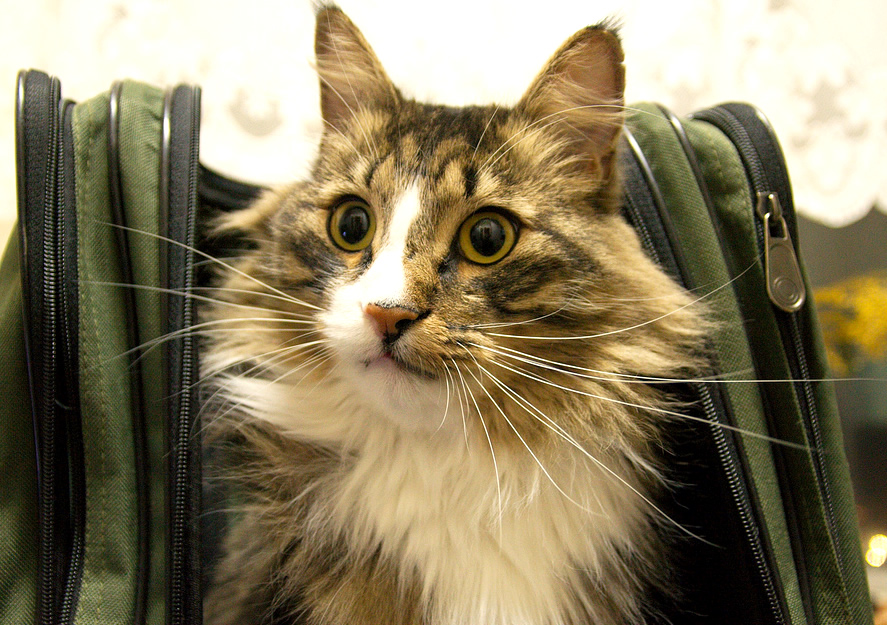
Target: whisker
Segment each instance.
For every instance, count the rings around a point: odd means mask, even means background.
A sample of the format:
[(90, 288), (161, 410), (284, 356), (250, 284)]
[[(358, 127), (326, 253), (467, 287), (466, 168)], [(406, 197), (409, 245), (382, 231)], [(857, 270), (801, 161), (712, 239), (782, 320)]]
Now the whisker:
[(486, 124), (475, 146), (470, 162), (474, 163), (473, 162), (477, 155), (478, 150), (493, 120), (500, 109), (500, 105), (497, 104), (494, 110)]
[(462, 326), (460, 326), (466, 329), (481, 329), (513, 326), (529, 324), (549, 318), (562, 312), (569, 306), (566, 304), (553, 312), (552, 312), (529, 319), (520, 321), (510, 322), (496, 322), (481, 324), (473, 324)]
[[(558, 424), (530, 402), (502, 383), (487, 371), (490, 378), (502, 390), (511, 396), (525, 411), (551, 430), (576, 449), (600, 468), (616, 479), (627, 488), (664, 519), (676, 528), (691, 537), (709, 545), (714, 544), (696, 534), (675, 520), (638, 489), (627, 481), (581, 445)], [(645, 463), (644, 469), (654, 474), (658, 473), (654, 468)], [(631, 458), (630, 462), (638, 462), (638, 458)], [(532, 410), (528, 409), (528, 405)]]
[[(490, 401), (501, 415), (516, 436), (557, 491), (570, 502), (588, 514), (596, 516), (600, 516), (600, 514), (590, 510), (565, 492), (557, 483), (543, 464), (536, 454), (531, 448), (502, 408), (493, 398), (479, 379), (469, 369), (469, 372), (475, 379)], [(467, 348), (465, 349), (475, 362), (481, 372), (486, 374), (495, 384), (497, 380), (480, 364)]]
[[(226, 328), (206, 329), (211, 326), (242, 321), (272, 321), (296, 325), (309, 325), (314, 322), (301, 320), (270, 318), (244, 318), (240, 319), (220, 319), (200, 323), (149, 339), (137, 346), (111, 357), (92, 366), (100, 367), (116, 360), (137, 354), (137, 358), (130, 364), (135, 364), (160, 347), (165, 343), (189, 336), (211, 336), (216, 333), (227, 333), (231, 330)], [(250, 332), (280, 332), (281, 328), (260, 327), (262, 328), (251, 328)]]
[[(259, 310), (265, 310), (276, 313), (303, 318), (311, 318), (304, 314), (278, 309), (238, 303), (200, 295), (190, 292), (149, 285), (101, 281), (84, 281), (88, 284), (99, 286), (127, 288), (177, 296), (218, 305)], [(276, 296), (264, 294), (260, 292), (241, 289), (228, 289), (220, 287), (196, 287), (191, 290), (215, 290), (258, 295), (264, 297), (272, 297), (286, 301), (290, 300)]]
[[(272, 368), (278, 362), (282, 362), (302, 351), (307, 350), (326, 343), (325, 339), (281, 347), (264, 353), (231, 360), (207, 370), (198, 383), (202, 384), (213, 378), (220, 377), (224, 371), (256, 359), (256, 364), (237, 376), (232, 376), (232, 379), (247, 377), (257, 377)], [(207, 398), (207, 403), (215, 397), (216, 393)], [(222, 385), (220, 389), (225, 389), (228, 385)]]
[(674, 417), (681, 419), (703, 423), (729, 430), (741, 435), (765, 441), (769, 443), (795, 449), (809, 453), (812, 449), (808, 446), (779, 439), (727, 424), (713, 422), (701, 417), (681, 413), (663, 408), (641, 405), (564, 386), (520, 369), (511, 367), (494, 360), (490, 360), (493, 364), (521, 376), (559, 389), (564, 391), (623, 406)]
[(445, 377), (446, 389), (445, 388), (446, 401), (444, 413), (441, 421), (437, 428), (438, 432), (443, 427), (445, 422), (448, 415), (449, 408), (450, 402), (450, 386), (449, 373), (444, 365), (444, 372), (448, 373)]
[[(446, 374), (452, 381), (457, 394), (462, 421), (464, 438), (466, 446), (470, 453), (470, 448), (467, 429), (466, 414), (467, 397), (465, 399), (465, 405), (463, 405), (463, 396), (460, 388), (456, 385), (455, 380), (449, 367), (445, 367)], [(450, 360), (454, 367), (458, 369), (458, 365), (451, 357)]]
[[(296, 385), (300, 384), (309, 374), (331, 357), (324, 352), (324, 348), (321, 346), (319, 353), (303, 361), (296, 367), (288, 371), (274, 379), (265, 381), (263, 388), (267, 388), (279, 382), (283, 379), (298, 372), (308, 366), (317, 362), (318, 364), (305, 374), (303, 377)], [(200, 431), (208, 429), (214, 422), (222, 419), (228, 416), (239, 408), (242, 403), (232, 404), (224, 410), (218, 409), (213, 418), (202, 427)], [(223, 385), (221, 385), (211, 398), (214, 398), (222, 392), (228, 390), (234, 381), (243, 376), (226, 376), (230, 379)], [(248, 398), (254, 398), (259, 395), (253, 392)], [(204, 404), (205, 407), (212, 405), (208, 400)], [(320, 343), (324, 341), (319, 341), (315, 343)], [(293, 346), (296, 348), (301, 346)]]
[[(532, 366), (577, 378), (603, 382), (652, 385), (659, 384), (670, 384), (691, 382), (726, 382), (749, 383), (757, 382), (757, 380), (746, 380), (724, 379), (725, 374), (691, 378), (671, 378), (623, 373), (593, 369), (589, 368), (551, 360), (502, 346), (495, 348), (467, 341), (465, 344), (482, 350), (491, 352)], [(793, 380), (772, 380), (776, 382), (793, 382)]]
[(588, 340), (610, 336), (632, 331), (658, 322), (688, 308), (692, 307), (713, 296), (717, 293), (729, 287), (737, 280), (756, 265), (753, 264), (735, 277), (724, 284), (705, 294), (687, 303), (657, 317), (653, 319), (620, 329), (590, 335), (572, 336), (531, 336), (515, 335), (495, 333), (487, 333), (491, 336), (506, 338), (514, 338), (530, 340), (544, 340), (548, 341), (571, 340)]
[(216, 258), (206, 253), (199, 249), (158, 234), (118, 224), (107, 222), (96, 222), (96, 223), (134, 233), (151, 237), (167, 243), (179, 246), (243, 277), (282, 297), (287, 301), (314, 310), (319, 311), (323, 309), (298, 299), (238, 269), (232, 265)]
[(500, 538), (501, 539), (503, 511), (503, 505), (501, 485), (497, 459), (489, 432), (481, 411), (473, 394), (467, 384), (458, 364), (453, 361), (456, 366), (456, 371), (459, 375), (464, 390), (466, 394), (466, 398), (470, 398), (475, 407), (478, 417), (483, 429), (491, 454), (496, 481)]

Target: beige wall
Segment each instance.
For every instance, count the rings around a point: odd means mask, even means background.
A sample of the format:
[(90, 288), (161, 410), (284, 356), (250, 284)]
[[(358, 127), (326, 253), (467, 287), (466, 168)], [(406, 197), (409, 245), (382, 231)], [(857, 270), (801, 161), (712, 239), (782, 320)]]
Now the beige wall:
[[(879, 199), (887, 198), (887, 49), (881, 32), (887, 21), (887, 3), (880, 0), (844, 0), (839, 11), (832, 0), (549, 0), (545, 3), (504, 0), (451, 0), (427, 5), (410, 0), (343, 0), (339, 2), (364, 31), (394, 79), (414, 95), (452, 102), (514, 100), (558, 43), (578, 28), (612, 14), (621, 20), (627, 57), (629, 100), (658, 100), (683, 113), (729, 98), (756, 102), (771, 118), (787, 151), (799, 209), (817, 221), (836, 226), (858, 220)], [(131, 77), (162, 85), (188, 80), (204, 88), (202, 154), (204, 162), (235, 176), (259, 182), (280, 182), (300, 176), (310, 161), (320, 127), (317, 117), (317, 89), (310, 65), (313, 20), (310, 0), (257, 0), (247, 4), (225, 0), (0, 0), (0, 231), (6, 230), (15, 213), (13, 95), (16, 70), (34, 66), (60, 76), (66, 96), (79, 101), (108, 88), (113, 79)], [(432, 14), (415, 7), (434, 6)]]

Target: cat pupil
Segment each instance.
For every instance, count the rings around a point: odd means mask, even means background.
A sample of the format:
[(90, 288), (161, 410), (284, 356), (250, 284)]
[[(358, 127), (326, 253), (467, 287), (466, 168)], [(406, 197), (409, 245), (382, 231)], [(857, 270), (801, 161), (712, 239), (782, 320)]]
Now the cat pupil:
[(349, 244), (357, 244), (365, 237), (369, 229), (369, 217), (365, 209), (358, 207), (354, 207), (347, 210), (342, 216), (340, 220), (340, 233), (343, 240)]
[(480, 255), (489, 257), (494, 255), (502, 248), (505, 243), (506, 235), (505, 230), (499, 222), (490, 218), (482, 218), (471, 228), (470, 239), (472, 246)]

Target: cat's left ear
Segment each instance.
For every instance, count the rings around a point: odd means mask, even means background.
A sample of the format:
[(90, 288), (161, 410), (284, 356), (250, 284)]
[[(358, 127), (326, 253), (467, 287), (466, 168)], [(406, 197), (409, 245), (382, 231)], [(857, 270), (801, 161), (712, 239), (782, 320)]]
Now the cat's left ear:
[(616, 148), (623, 121), (625, 75), (623, 51), (617, 34), (611, 28), (601, 25), (586, 28), (575, 34), (558, 50), (531, 85), (517, 106), (517, 110), (527, 115), (541, 126), (551, 128), (563, 141), (564, 157), (578, 164), (582, 170), (602, 180), (609, 180), (614, 165)]
[(317, 71), (320, 79), (321, 109), (323, 119), (328, 126), (341, 132), (362, 107), (368, 106), (392, 107), (399, 101), (398, 93), (372, 49), (356, 26), (337, 6), (325, 6), (320, 9), (316, 17), (315, 48)]

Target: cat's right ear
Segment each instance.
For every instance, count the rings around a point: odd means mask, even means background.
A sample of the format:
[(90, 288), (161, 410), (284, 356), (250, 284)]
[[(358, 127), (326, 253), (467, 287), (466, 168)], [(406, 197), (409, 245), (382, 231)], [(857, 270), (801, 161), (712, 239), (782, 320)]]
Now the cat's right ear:
[(616, 148), (623, 122), (625, 75), (623, 51), (616, 31), (605, 24), (580, 30), (558, 50), (527, 91), (517, 106), (519, 110), (536, 120), (537, 124), (554, 132), (562, 139), (562, 156), (566, 159), (578, 163), (581, 169), (603, 180), (608, 180), (614, 165)]
[(341, 133), (361, 107), (369, 105), (386, 108), (396, 105), (399, 100), (399, 95), (372, 49), (356, 26), (337, 6), (323, 6), (317, 13), (315, 37), (315, 50), (317, 69), (320, 81), (321, 109), (323, 120), (327, 126)]

